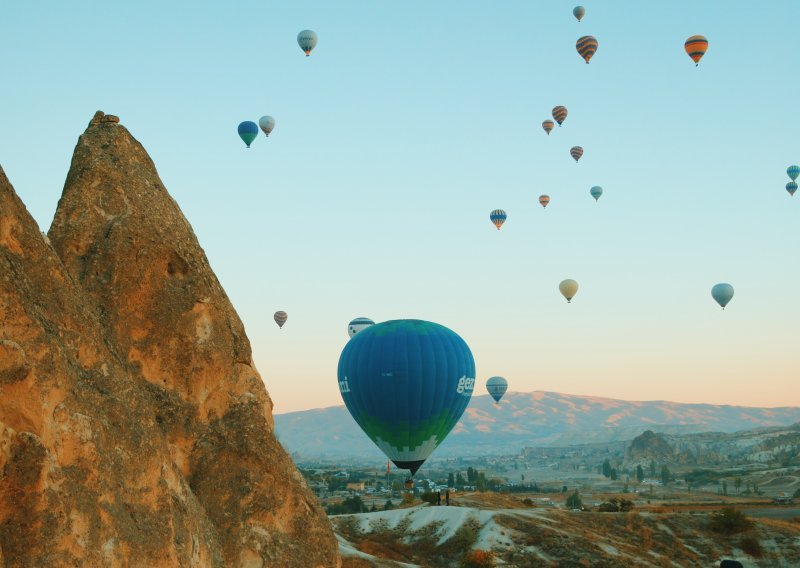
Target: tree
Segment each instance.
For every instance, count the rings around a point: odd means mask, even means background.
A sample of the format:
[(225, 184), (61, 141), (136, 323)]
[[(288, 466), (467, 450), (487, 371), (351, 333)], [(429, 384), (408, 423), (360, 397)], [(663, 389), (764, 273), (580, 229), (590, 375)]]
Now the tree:
[(602, 473), (606, 478), (610, 477), (612, 468), (611, 465), (610, 461), (607, 457), (603, 462), (602, 467)]
[(610, 472), (608, 477), (613, 480), (617, 480), (618, 478), (618, 473), (616, 468), (611, 468)]
[(477, 472), (470, 466), (467, 471), (467, 479), (470, 484), (474, 484), (476, 482), (477, 478)]
[(727, 482), (723, 480), (722, 483), (722, 494), (727, 496)]
[(447, 483), (449, 487), (455, 487), (455, 480), (454, 475), (452, 472), (448, 474), (448, 479)]
[(465, 485), (465, 480), (461, 473), (459, 471), (456, 475), (456, 486), (461, 486)]
[(391, 499), (388, 499), (384, 505), (383, 510), (385, 511), (394, 509), (395, 507)]
[(736, 490), (736, 493), (739, 494), (742, 482), (740, 477), (736, 477), (734, 481), (734, 486)]
[(670, 479), (670, 473), (669, 469), (667, 465), (663, 465), (661, 471), (661, 478), (662, 482), (665, 486), (669, 483)]
[(722, 510), (712, 514), (710, 520), (709, 525), (712, 531), (724, 534), (732, 534), (746, 531), (752, 527), (752, 521), (745, 516), (742, 512), (734, 508), (723, 508)]
[(641, 465), (642, 464), (638, 464), (636, 470), (636, 477), (638, 482), (641, 483), (644, 479), (644, 471)]
[(576, 491), (568, 497), (566, 501), (566, 505), (568, 509), (581, 509), (583, 506), (582, 501), (580, 498), (578, 490), (574, 490)]
[(651, 479), (656, 477), (656, 464), (654, 460), (651, 460), (649, 466), (649, 471)]

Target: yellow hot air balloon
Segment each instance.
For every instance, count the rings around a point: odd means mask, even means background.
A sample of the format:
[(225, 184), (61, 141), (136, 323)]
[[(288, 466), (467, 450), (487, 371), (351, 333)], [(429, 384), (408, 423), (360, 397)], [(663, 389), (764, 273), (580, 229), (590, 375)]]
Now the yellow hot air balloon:
[(559, 289), (562, 295), (567, 299), (568, 303), (570, 303), (572, 298), (575, 296), (578, 290), (578, 284), (575, 280), (571, 279), (564, 279), (559, 285)]

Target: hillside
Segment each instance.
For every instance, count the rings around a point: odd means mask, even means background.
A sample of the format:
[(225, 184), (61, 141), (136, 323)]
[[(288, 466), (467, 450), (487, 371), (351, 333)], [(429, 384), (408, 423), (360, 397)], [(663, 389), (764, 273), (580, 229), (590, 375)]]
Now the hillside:
[(747, 566), (797, 566), (800, 561), (800, 528), (796, 524), (767, 520), (756, 520), (752, 529), (734, 535), (722, 535), (711, 530), (709, 514), (678, 513), (649, 510), (620, 513), (605, 513), (529, 507), (508, 502), (494, 504), (481, 502), (479, 496), (463, 506), (438, 507), (420, 506), (412, 508), (332, 517), (345, 566), (371, 567), (422, 566), (490, 566), (474, 560), (492, 558), (495, 565), (528, 566), (660, 567), (717, 565), (722, 558), (737, 558)]
[[(729, 433), (763, 427), (785, 426), (800, 421), (800, 407), (758, 408), (703, 404), (689, 404), (661, 401), (638, 402), (540, 391), (529, 393), (507, 393), (497, 406), (488, 395), (474, 396), (461, 420), (436, 452), (436, 457), (517, 453), (522, 448), (528, 446), (561, 446), (631, 440), (646, 430), (670, 434), (713, 432)], [(297, 453), (302, 458), (338, 458), (353, 457), (383, 460), (382, 455), (356, 424), (344, 406), (275, 415), (275, 428), (280, 441), (288, 451)]]

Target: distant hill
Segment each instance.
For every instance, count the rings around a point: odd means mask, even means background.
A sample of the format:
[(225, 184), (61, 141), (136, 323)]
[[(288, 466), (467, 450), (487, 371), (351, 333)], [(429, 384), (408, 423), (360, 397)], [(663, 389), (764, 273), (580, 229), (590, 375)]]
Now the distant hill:
[[(673, 435), (704, 432), (729, 433), (757, 428), (789, 425), (800, 421), (800, 407), (760, 408), (704, 404), (689, 404), (661, 401), (639, 402), (539, 391), (528, 393), (508, 392), (497, 406), (488, 395), (474, 396), (462, 418), (444, 443), (437, 449), (436, 457), (516, 453), (525, 446), (561, 446), (631, 440), (646, 430)], [(341, 458), (348, 457), (385, 459), (354, 421), (344, 406), (340, 406), (275, 415), (275, 429), (280, 441), (287, 449), (303, 458)]]

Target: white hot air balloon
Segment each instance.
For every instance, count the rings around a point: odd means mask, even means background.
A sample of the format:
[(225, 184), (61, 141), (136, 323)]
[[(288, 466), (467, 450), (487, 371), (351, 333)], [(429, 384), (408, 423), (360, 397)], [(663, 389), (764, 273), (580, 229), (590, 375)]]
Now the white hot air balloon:
[(360, 317), (354, 319), (349, 322), (347, 330), (349, 335), (351, 338), (364, 329), (371, 326), (375, 324), (373, 320), (364, 317)]
[(260, 118), (258, 122), (259, 126), (266, 136), (268, 137), (270, 133), (271, 133), (275, 126), (275, 120), (272, 116), (265, 115)]

